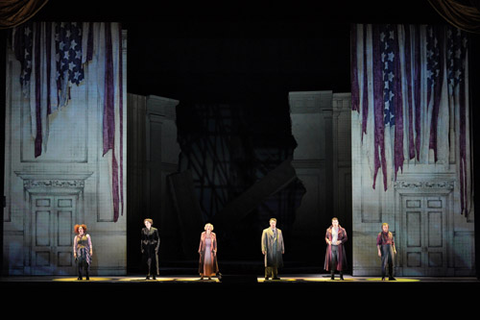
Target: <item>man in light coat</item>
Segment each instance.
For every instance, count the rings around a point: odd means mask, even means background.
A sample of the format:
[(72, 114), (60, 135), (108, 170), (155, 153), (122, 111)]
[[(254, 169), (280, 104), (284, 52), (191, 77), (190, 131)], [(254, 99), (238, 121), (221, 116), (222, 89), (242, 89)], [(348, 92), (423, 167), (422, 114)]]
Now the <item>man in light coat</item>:
[(278, 280), (278, 268), (282, 267), (283, 263), (284, 245), (283, 237), (282, 233), (280, 229), (276, 228), (276, 224), (277, 220), (275, 218), (271, 218), (269, 222), (270, 223), (270, 227), (263, 230), (261, 243), (262, 247), (262, 252), (264, 256), (265, 266), (265, 281), (270, 277), (274, 280)]

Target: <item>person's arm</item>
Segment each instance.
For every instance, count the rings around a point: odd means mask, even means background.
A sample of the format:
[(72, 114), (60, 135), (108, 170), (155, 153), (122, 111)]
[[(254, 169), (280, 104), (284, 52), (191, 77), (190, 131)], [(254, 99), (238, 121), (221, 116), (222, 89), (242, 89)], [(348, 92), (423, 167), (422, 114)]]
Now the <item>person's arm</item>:
[(343, 234), (345, 235), (341, 238), (343, 239), (340, 239), (338, 244), (345, 244), (343, 243), (347, 242), (348, 238), (347, 233), (345, 229), (343, 229)]
[(328, 245), (331, 245), (331, 242), (329, 238), (329, 235), (328, 228), (325, 235), (325, 240)]
[(381, 257), (381, 244), (380, 233), (377, 237), (377, 244), (378, 256)]
[(155, 248), (155, 252), (158, 253), (159, 251), (160, 242), (160, 238), (158, 229), (156, 229), (155, 232), (157, 240), (157, 243)]
[(261, 246), (262, 254), (266, 255), (266, 245), (265, 243), (266, 239), (266, 235), (265, 231), (263, 231), (261, 241)]
[(87, 237), (90, 250), (90, 256), (94, 255), (93, 254), (93, 250), (92, 243), (90, 235), (87, 234)]
[(74, 237), (73, 252), (74, 257), (76, 260), (76, 254), (77, 240), (77, 236)]
[(279, 230), (281, 238), (281, 242), (282, 254), (286, 253), (285, 252), (284, 243), (283, 236), (283, 232), (282, 234), (281, 230)]
[(198, 251), (199, 254), (202, 254), (203, 250), (203, 243), (204, 233), (202, 232), (200, 236), (200, 239)]
[(213, 235), (213, 247), (212, 245), (214, 255), (216, 256), (217, 250), (217, 241), (216, 234), (212, 233)]

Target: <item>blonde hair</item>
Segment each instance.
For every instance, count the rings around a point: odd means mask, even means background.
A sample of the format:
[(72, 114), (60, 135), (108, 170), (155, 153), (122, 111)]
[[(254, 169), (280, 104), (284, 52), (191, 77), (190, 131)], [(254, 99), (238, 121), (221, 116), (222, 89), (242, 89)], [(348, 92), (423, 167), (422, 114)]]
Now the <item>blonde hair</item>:
[(206, 225), (205, 223), (204, 230), (207, 230), (207, 226), (209, 226), (210, 224), (211, 228), (211, 230), (212, 232), (214, 228), (212, 224), (211, 223), (207, 223)]

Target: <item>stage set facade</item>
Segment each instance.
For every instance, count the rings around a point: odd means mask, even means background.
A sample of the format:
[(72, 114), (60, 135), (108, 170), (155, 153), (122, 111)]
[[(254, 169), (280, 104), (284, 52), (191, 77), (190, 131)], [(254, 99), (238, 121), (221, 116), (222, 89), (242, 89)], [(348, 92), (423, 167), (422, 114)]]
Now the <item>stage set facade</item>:
[[(349, 235), (350, 273), (354, 276), (380, 275), (380, 262), (377, 255), (376, 238), (384, 221), (389, 224), (397, 245), (396, 276), (475, 276), (475, 241), (473, 199), (471, 192), (471, 161), (468, 94), (464, 106), (449, 91), (449, 68), (440, 73), (441, 85), (431, 101), (427, 94), (427, 70), (414, 69), (425, 76), (416, 97), (415, 84), (406, 79), (406, 34), (412, 35), (407, 46), (419, 56), (408, 56), (409, 61), (427, 61), (430, 42), (419, 39), (433, 33), (436, 42), (446, 44), (434, 52), (446, 51), (449, 34), (458, 31), (451, 28), (431, 29), (427, 26), (389, 26), (355, 25), (353, 34), (352, 57), (356, 89), (346, 93), (327, 91), (290, 92), (288, 96), (292, 134), (296, 143), (291, 154), (277, 159), (277, 164), (241, 196), (235, 208), (223, 202), (214, 229), (222, 237), (222, 228), (241, 221), (256, 207), (287, 189), (294, 193), (293, 216), (285, 216), (286, 241), (296, 242), (297, 256), (308, 255), (313, 249), (321, 257), (325, 249), (324, 235), (332, 217), (336, 216)], [(191, 260), (195, 259), (199, 236), (204, 224), (213, 218), (205, 215), (199, 194), (203, 189), (195, 187), (196, 172), (182, 168), (182, 148), (177, 136), (177, 106), (182, 102), (166, 97), (126, 94), (126, 32), (116, 23), (84, 23), (81, 29), (86, 40), (76, 45), (87, 47), (90, 31), (92, 48), (91, 56), (82, 58), (84, 79), (78, 82), (72, 77), (59, 92), (70, 95), (68, 102), (58, 108), (48, 107), (38, 82), (50, 79), (35, 64), (28, 79), (24, 76), (29, 66), (14, 48), (28, 41), (21, 35), (12, 38), (17, 42), (7, 50), (7, 80), (5, 164), (4, 257), (3, 274), (29, 276), (39, 275), (60, 276), (77, 274), (72, 253), (74, 224), (85, 223), (93, 240), (92, 276), (124, 276), (128, 273), (127, 250), (141, 250), (136, 237), (142, 226), (142, 213), (156, 210), (154, 224), (160, 228), (163, 257), (175, 256), (176, 249), (169, 249), (169, 244), (181, 242), (180, 251)], [(46, 30), (64, 27), (34, 22), (20, 28), (23, 34), (33, 33), (34, 49), (50, 34)], [(381, 88), (375, 87), (376, 75), (372, 63), (374, 54), (385, 57)], [(391, 35), (389, 44), (397, 51), (383, 52), (373, 46), (376, 40)], [(468, 52), (461, 56), (464, 89), (468, 91)], [(126, 231), (130, 219), (138, 219), (138, 229)], [(38, 63), (49, 60), (41, 52), (43, 45), (35, 54)], [(447, 66), (446, 54), (437, 56), (437, 63)], [(323, 259), (316, 260), (318, 273), (323, 273)], [(384, 120), (387, 112), (396, 117), (396, 123)], [(113, 86), (104, 86), (106, 77), (114, 79)], [(377, 89), (386, 95), (378, 101), (375, 97)], [(434, 130), (436, 149), (429, 143)], [(398, 133), (400, 119), (404, 119), (402, 132)], [(260, 214), (266, 227), (269, 216)], [(459, 33), (457, 41), (465, 41), (464, 33)], [(396, 106), (396, 110), (385, 107), (385, 102)], [(378, 145), (380, 130), (384, 136)], [(380, 123), (376, 112), (381, 108)], [(404, 99), (393, 102), (401, 94)], [(421, 127), (427, 132), (414, 131)]]

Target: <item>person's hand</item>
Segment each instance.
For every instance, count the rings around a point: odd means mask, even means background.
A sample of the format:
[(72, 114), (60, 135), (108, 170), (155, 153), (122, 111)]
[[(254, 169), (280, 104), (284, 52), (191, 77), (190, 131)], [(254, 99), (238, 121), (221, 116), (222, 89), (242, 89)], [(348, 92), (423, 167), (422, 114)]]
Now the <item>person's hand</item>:
[(378, 250), (378, 256), (381, 257), (381, 252), (382, 251)]

